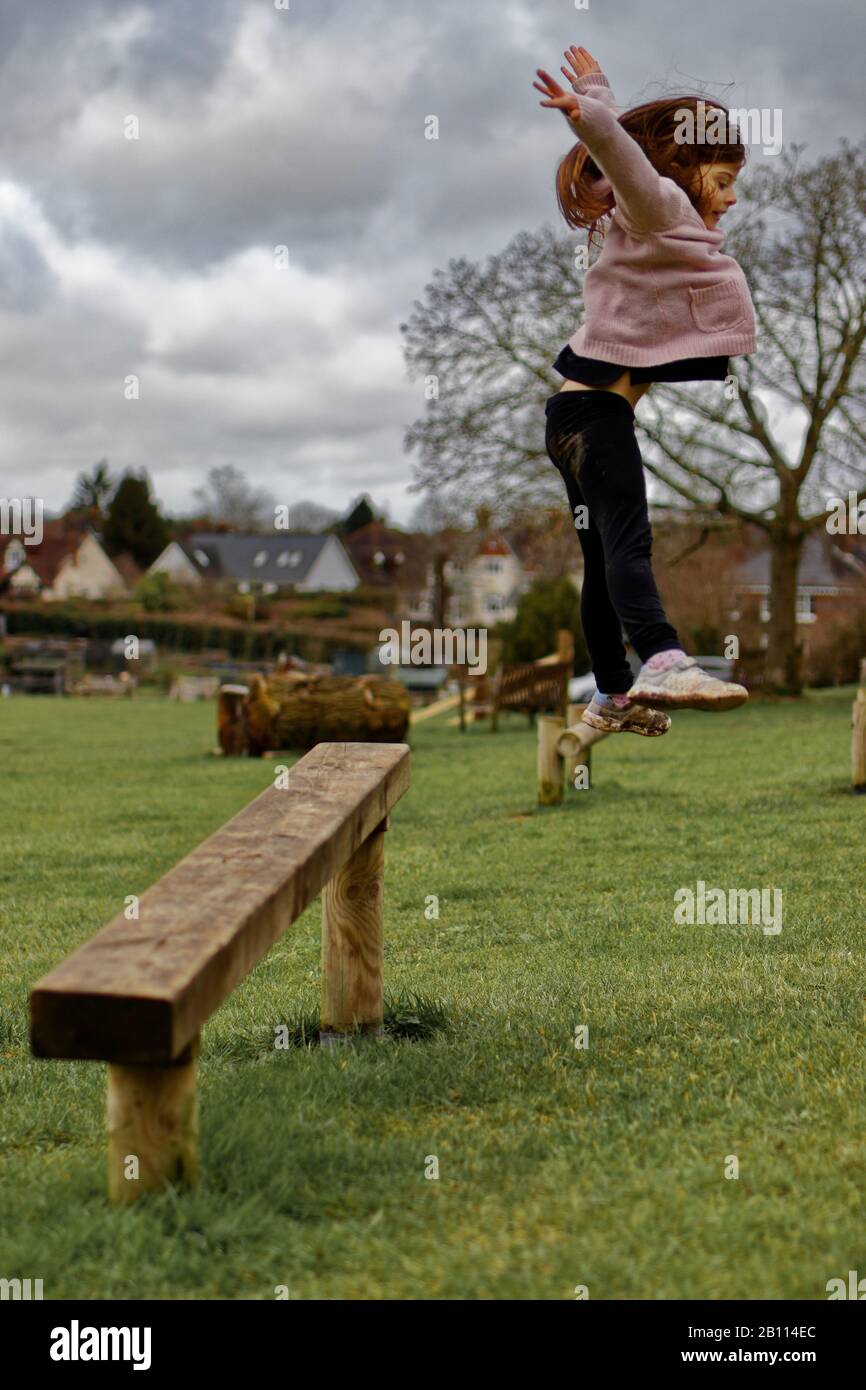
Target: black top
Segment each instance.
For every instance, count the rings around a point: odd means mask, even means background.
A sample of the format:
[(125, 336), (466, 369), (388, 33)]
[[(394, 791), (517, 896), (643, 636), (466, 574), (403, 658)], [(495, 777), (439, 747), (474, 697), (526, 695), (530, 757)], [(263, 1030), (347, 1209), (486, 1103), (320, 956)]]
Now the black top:
[(678, 382), (698, 380), (724, 380), (728, 374), (729, 357), (725, 356), (697, 357), (682, 359), (649, 367), (628, 367), (577, 355), (566, 344), (553, 365), (562, 376), (589, 386), (603, 386), (612, 384), (624, 371), (629, 371), (632, 384), (656, 382)]

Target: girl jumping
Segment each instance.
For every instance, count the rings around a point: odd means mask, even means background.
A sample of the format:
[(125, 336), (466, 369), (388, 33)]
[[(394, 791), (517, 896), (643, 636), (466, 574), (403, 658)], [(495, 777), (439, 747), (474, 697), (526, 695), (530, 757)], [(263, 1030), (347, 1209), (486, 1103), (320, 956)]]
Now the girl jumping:
[[(546, 403), (546, 450), (564, 480), (573, 515), (581, 506), (590, 520), (578, 533), (585, 563), (580, 612), (598, 690), (582, 719), (607, 732), (629, 731), (647, 736), (665, 734), (671, 725), (663, 709), (730, 710), (749, 698), (745, 687), (714, 679), (684, 652), (662, 606), (651, 567), (652, 540), (642, 460), (635, 435), (635, 405), (653, 382), (725, 380), (729, 357), (755, 351), (755, 314), (744, 274), (733, 258), (722, 254), (719, 221), (736, 201), (734, 185), (747, 153), (739, 142), (704, 145), (676, 141), (689, 112), (694, 123), (700, 98), (688, 97), (651, 101), (620, 116), (605, 74), (586, 49), (573, 47), (565, 53), (573, 95), (540, 68), (533, 86), (545, 96), (540, 105), (560, 110), (580, 140), (562, 160), (557, 173), (558, 204), (569, 226), (592, 229), (599, 219), (612, 213), (600, 254), (584, 278), (585, 321), (559, 355), (554, 367), (567, 380)], [(623, 629), (643, 662), (634, 680), (622, 638)]]

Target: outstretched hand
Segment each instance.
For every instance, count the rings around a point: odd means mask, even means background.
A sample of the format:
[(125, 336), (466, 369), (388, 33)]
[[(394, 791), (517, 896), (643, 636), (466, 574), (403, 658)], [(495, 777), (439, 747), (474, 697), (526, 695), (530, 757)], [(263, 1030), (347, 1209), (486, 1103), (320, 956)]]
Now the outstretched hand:
[(542, 69), (537, 69), (537, 75), (542, 82), (533, 82), (533, 87), (540, 91), (546, 99), (538, 103), (543, 107), (547, 107), (560, 110), (569, 123), (579, 120), (581, 115), (580, 103), (575, 93), (567, 93), (552, 76)]
[(570, 68), (564, 66), (560, 69), (568, 81), (573, 84), (576, 78), (580, 78), (592, 73), (598, 73), (602, 71), (600, 65), (585, 48), (572, 45), (564, 52), (564, 56)]

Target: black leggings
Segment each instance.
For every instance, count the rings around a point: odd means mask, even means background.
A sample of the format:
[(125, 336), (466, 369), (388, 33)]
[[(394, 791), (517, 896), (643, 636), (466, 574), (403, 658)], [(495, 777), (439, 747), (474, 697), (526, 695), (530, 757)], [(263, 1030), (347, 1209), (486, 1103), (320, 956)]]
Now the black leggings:
[(649, 519), (643, 465), (634, 430), (634, 412), (627, 398), (605, 390), (563, 391), (547, 399), (546, 449), (563, 478), (585, 563), (580, 615), (598, 689), (606, 693), (624, 693), (634, 683), (622, 637), (623, 628), (643, 663), (658, 652), (681, 647), (676, 631), (666, 618), (651, 567), (652, 536)]

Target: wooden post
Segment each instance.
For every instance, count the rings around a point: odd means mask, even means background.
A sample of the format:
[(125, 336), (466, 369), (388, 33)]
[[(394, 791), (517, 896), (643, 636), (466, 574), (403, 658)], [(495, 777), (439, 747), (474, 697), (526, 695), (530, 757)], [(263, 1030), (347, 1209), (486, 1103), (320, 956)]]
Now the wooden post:
[(115, 1204), (129, 1205), (143, 1195), (173, 1183), (188, 1187), (195, 1186), (198, 1180), (196, 1063), (199, 1042), (198, 1035), (174, 1064), (167, 1066), (133, 1066), (109, 1064), (107, 1090), (108, 1174), (109, 1199)]
[[(860, 686), (852, 710), (852, 788), (856, 794), (866, 794), (866, 687)], [(866, 669), (861, 666), (861, 680), (866, 674)]]
[(559, 629), (557, 639), (557, 650), (556, 657), (557, 661), (566, 663), (573, 668), (574, 658), (574, 636), (570, 629)]
[(239, 756), (247, 751), (248, 743), (243, 711), (244, 702), (249, 692), (246, 686), (234, 684), (225, 684), (220, 687), (218, 701), (217, 719), (219, 744), (225, 756)]
[(551, 805), (560, 803), (563, 798), (563, 760), (557, 748), (557, 743), (565, 723), (561, 716), (539, 715), (537, 720), (538, 738), (537, 771), (539, 805)]
[(588, 732), (591, 726), (582, 724), (582, 715), (587, 706), (583, 703), (577, 704), (569, 703), (567, 707), (566, 722), (566, 732), (579, 727), (579, 731), (581, 735), (580, 746), (576, 748), (572, 743), (570, 751), (564, 753), (566, 783), (573, 789), (577, 766), (584, 766), (587, 771), (587, 781), (591, 773), (591, 746), (584, 744), (582, 738), (583, 731)]
[(320, 1045), (327, 1046), (343, 1042), (356, 1030), (375, 1036), (383, 1036), (383, 915), (384, 833), (387, 828), (387, 817), (369, 836), (328, 883), (322, 894), (322, 996)]

